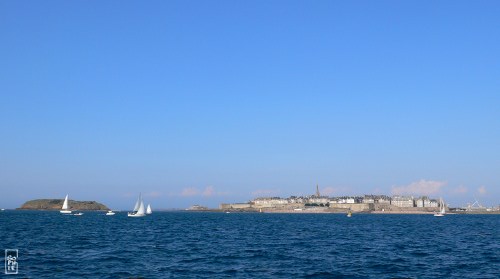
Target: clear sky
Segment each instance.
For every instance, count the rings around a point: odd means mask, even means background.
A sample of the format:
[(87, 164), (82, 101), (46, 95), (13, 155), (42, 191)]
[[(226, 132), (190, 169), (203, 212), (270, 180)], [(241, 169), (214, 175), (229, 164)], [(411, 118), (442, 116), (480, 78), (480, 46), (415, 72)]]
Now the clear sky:
[(380, 194), (429, 194), (433, 197), (443, 196), (452, 206), (464, 205), (477, 199), (485, 205), (498, 205), (500, 199), (500, 1), (184, 1), (6, 1), (0, 3), (0, 208), (15, 208), (27, 200), (37, 198), (63, 198), (67, 193), (76, 200), (96, 200), (118, 209), (131, 209), (140, 191), (154, 208), (182, 208), (196, 203), (213, 207), (222, 202), (243, 202), (258, 196), (283, 196), (313, 194), (317, 183), (322, 192), (329, 195)]

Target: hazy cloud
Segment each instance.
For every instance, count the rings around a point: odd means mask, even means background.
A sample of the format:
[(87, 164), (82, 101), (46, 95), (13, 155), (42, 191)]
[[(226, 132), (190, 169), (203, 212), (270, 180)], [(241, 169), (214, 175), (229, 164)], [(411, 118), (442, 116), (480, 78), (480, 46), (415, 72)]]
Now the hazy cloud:
[(123, 193), (122, 196), (126, 198), (137, 196), (137, 193), (133, 194), (135, 193), (128, 192), (127, 193)]
[(180, 195), (181, 196), (185, 197), (196, 196), (200, 194), (200, 191), (196, 188), (192, 187), (188, 187), (183, 189)]
[(225, 192), (217, 192), (213, 186), (208, 186), (203, 189), (202, 190), (198, 188), (194, 187), (188, 187), (183, 189), (180, 194), (174, 194), (174, 196), (190, 197), (199, 196), (205, 197), (222, 196), (229, 194)]
[(320, 189), (320, 194), (323, 195), (329, 196), (334, 194), (339, 193), (339, 189), (338, 188), (330, 187), (326, 187), (322, 189)]
[(426, 180), (422, 179), (422, 180), (403, 186), (392, 186), (392, 194), (395, 195), (411, 194), (420, 195), (431, 195), (439, 192), (441, 188), (447, 184), (447, 182), (441, 181), (434, 181)]
[(202, 195), (207, 197), (209, 196), (213, 196), (215, 194), (214, 187), (212, 186), (207, 186), (203, 192)]
[(458, 194), (463, 194), (468, 192), (468, 189), (462, 185), (459, 186), (452, 190), (453, 193)]
[(482, 195), (486, 194), (487, 191), (486, 190), (485, 186), (480, 186), (478, 189), (478, 193)]

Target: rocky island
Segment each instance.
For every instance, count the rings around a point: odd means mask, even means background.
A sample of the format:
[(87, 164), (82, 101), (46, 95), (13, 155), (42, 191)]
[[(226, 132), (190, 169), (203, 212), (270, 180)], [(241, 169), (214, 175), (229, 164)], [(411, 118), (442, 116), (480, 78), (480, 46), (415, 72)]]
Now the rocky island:
[[(63, 204), (64, 199), (38, 199), (32, 200), (26, 202), (18, 209), (23, 210), (60, 210)], [(108, 207), (102, 204), (95, 201), (81, 201), (69, 200), (69, 210), (78, 211), (87, 211), (91, 210), (102, 211), (106, 211), (110, 210)]]

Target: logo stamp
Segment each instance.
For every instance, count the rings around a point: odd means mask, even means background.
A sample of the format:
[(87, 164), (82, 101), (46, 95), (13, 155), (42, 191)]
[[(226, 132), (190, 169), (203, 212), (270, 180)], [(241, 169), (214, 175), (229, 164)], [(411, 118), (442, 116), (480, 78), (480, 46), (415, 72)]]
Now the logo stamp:
[(18, 257), (18, 249), (5, 249), (5, 274), (18, 274), (18, 261), (17, 263)]

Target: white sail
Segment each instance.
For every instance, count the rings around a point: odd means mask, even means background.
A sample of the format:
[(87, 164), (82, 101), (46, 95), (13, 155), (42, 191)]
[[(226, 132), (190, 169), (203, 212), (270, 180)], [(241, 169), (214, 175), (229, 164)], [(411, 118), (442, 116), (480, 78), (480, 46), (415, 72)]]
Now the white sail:
[(68, 195), (66, 195), (62, 208), (62, 210), (67, 210), (68, 208)]
[(445, 214), (445, 204), (443, 199), (441, 197), (440, 203), (441, 201), (441, 209), (440, 213), (443, 214)]
[(133, 212), (137, 212), (139, 209), (140, 203), (142, 199), (142, 194), (140, 194), (137, 201), (136, 202), (134, 207)]
[(144, 204), (142, 200), (143, 199), (141, 199), (139, 208), (136, 214), (137, 215), (144, 215), (145, 213), (145, 209)]
[(148, 204), (146, 212), (146, 214), (152, 214), (152, 210), (150, 204)]

